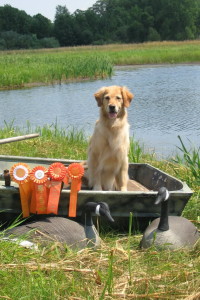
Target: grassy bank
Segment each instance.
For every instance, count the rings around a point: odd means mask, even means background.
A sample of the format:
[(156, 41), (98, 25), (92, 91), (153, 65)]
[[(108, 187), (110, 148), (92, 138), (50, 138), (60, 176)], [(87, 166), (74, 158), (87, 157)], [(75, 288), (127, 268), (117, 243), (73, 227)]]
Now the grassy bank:
[(113, 64), (116, 65), (153, 64), (163, 64), (167, 63), (171, 64), (182, 63), (200, 63), (200, 41), (187, 41), (183, 42), (155, 42), (147, 43), (132, 45), (118, 45), (114, 46), (110, 45), (107, 52), (105, 47), (105, 52), (110, 58)]
[[(103, 242), (102, 247), (96, 251), (84, 250), (77, 253), (69, 250), (65, 246), (55, 243), (46, 247), (39, 246), (38, 251), (22, 248), (12, 243), (0, 240), (0, 283), (1, 287), (0, 298), (16, 300), (23, 299), (31, 300), (46, 299), (54, 300), (61, 299), (86, 299), (90, 300), (99, 299), (188, 299), (199, 299), (200, 295), (200, 245), (190, 251), (179, 250), (175, 251), (165, 251), (157, 252), (154, 248), (144, 251), (139, 249), (138, 245), (141, 238), (141, 233), (136, 234), (115, 232), (104, 232), (100, 231)], [(56, 125), (36, 129), (42, 135), (36, 139), (1, 145), (0, 154), (61, 158), (86, 159), (87, 140), (83, 133), (72, 129), (68, 131), (58, 129)], [(155, 161), (153, 156), (143, 153), (142, 147), (135, 141), (131, 142), (130, 161), (148, 162), (186, 182), (194, 189), (194, 194), (184, 210), (184, 215), (194, 221), (200, 229), (200, 189), (195, 177), (192, 172), (194, 168), (187, 163), (189, 155), (198, 159), (199, 155), (197, 151), (189, 152), (184, 150), (177, 138), (177, 142), (183, 150), (183, 155), (176, 158), (178, 162), (163, 161), (159, 162)], [(0, 139), (32, 132), (30, 126), (24, 132), (10, 124), (0, 130)]]
[(113, 72), (113, 65), (145, 64), (180, 63), (200, 63), (200, 41), (186, 41), (184, 42), (157, 42), (138, 44), (121, 44), (101, 46), (70, 47), (64, 48), (41, 50), (14, 51), (0, 52), (0, 89), (11, 88), (17, 88), (21, 87), (64, 82), (71, 80), (76, 80), (91, 79), (109, 77)]
[(83, 56), (77, 52), (70, 52), (44, 53), (32, 53), (27, 51), (21, 52), (1, 53), (0, 58), (0, 88), (10, 88), (29, 87), (46, 84), (59, 83), (74, 80), (96, 79), (111, 76), (112, 72), (112, 65), (109, 60), (105, 55), (99, 56), (91, 52), (85, 53)]
[[(36, 157), (62, 158), (79, 159), (86, 159), (86, 151), (88, 142), (82, 131), (77, 131), (73, 128), (66, 132), (64, 129), (58, 129), (56, 125), (54, 124), (49, 126), (39, 127), (35, 128), (35, 132), (39, 133), (40, 137), (38, 138), (24, 141), (1, 145), (0, 150), (0, 154), (3, 155), (31, 156)], [(19, 128), (15, 127), (11, 124), (6, 124), (6, 126), (0, 129), (0, 140), (7, 137), (18, 136), (30, 133), (31, 129), (28, 125), (26, 130), (22, 130)]]
[[(49, 300), (66, 299), (81, 300), (85, 299), (89, 300), (112, 299), (173, 299), (175, 300), (180, 299), (195, 300), (199, 299), (200, 293), (199, 287), (200, 283), (199, 269), (200, 265), (199, 258), (199, 250), (189, 251), (191, 252), (182, 251), (166, 252), (168, 251), (157, 252), (153, 249), (145, 251), (138, 250), (139, 236), (128, 238), (126, 235), (122, 236), (113, 235), (113, 237), (105, 237), (103, 247), (96, 251), (84, 250), (77, 253), (71, 252), (58, 244), (35, 251), (23, 249), (7, 242), (0, 242), (1, 258), (0, 281), (1, 285), (0, 298), (5, 299)], [(129, 249), (129, 243), (132, 245)]]

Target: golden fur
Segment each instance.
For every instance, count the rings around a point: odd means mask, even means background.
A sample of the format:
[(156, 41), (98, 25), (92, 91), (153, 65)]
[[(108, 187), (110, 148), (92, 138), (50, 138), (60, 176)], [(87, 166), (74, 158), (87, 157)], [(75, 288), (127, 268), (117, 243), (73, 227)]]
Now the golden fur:
[(127, 115), (126, 108), (129, 107), (131, 101), (134, 96), (126, 87), (114, 86), (110, 86), (108, 87), (104, 87), (97, 91), (94, 95), (98, 105), (100, 108), (100, 117), (95, 126), (94, 132), (91, 138), (88, 150), (88, 159), (87, 163), (88, 167), (88, 178), (89, 186), (95, 190), (114, 190), (127, 191), (128, 175), (128, 162), (129, 140), (129, 125), (127, 119)]

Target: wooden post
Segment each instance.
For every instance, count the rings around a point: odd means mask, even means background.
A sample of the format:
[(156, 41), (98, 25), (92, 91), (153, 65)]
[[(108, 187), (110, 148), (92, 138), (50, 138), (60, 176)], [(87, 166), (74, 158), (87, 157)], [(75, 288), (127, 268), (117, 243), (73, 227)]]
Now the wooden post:
[(0, 144), (2, 144), (14, 142), (28, 139), (39, 137), (39, 134), (37, 133), (33, 134), (31, 134), (20, 136), (3, 139), (0, 139)]

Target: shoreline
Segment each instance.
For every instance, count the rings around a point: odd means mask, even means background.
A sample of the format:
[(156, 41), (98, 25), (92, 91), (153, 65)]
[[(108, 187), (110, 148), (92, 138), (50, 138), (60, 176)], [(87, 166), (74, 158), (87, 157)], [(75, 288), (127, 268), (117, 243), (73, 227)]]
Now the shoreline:
[(199, 40), (188, 40), (179, 42), (169, 41), (141, 43), (137, 44), (113, 44), (100, 46), (68, 47), (54, 49), (22, 50), (16, 50), (5, 52), (0, 52), (0, 79), (1, 85), (0, 90), (7, 90), (27, 88), (74, 82), (81, 82), (87, 80), (95, 80), (101, 78), (108, 78), (112, 76), (114, 70), (121, 68), (141, 68), (165, 66), (188, 65), (200, 65)]
[(184, 66), (193, 65), (200, 65), (200, 64), (199, 60), (198, 62), (191, 62), (175, 63), (161, 63), (155, 64), (157, 63), (141, 64), (135, 64), (119, 65), (114, 65), (114, 69), (117, 68), (117, 69), (129, 67), (131, 68), (131, 67), (135, 68), (134, 67), (140, 68), (138, 67), (145, 68), (151, 66), (149, 67), (154, 67), (171, 66), (177, 66), (184, 65), (182, 66), (186, 65)]
[[(93, 81), (101, 79), (101, 76), (94, 78), (73, 78), (69, 79), (57, 80), (46, 82), (35, 82), (25, 83), (22, 85), (15, 85), (11, 87), (10, 86), (0, 87), (0, 91), (23, 89), (30, 89), (36, 87), (40, 87), (54, 85), (59, 85), (69, 83), (83, 82), (88, 81)], [(129, 68), (144, 68), (153, 67), (153, 68), (165, 66), (185, 66), (191, 65), (192, 66), (196, 65), (200, 65), (200, 62), (185, 62), (181, 63), (162, 63), (154, 64), (156, 63), (142, 64), (135, 64), (119, 65), (115, 65), (113, 66), (113, 70), (117, 70)]]

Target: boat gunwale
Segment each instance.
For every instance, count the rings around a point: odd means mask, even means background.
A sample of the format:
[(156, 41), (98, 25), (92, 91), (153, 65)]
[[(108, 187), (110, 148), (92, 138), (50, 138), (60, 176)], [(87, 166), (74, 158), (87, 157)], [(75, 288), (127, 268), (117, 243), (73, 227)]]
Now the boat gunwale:
[[(79, 196), (79, 207), (77, 211), (77, 216), (81, 216), (81, 207), (86, 202), (87, 198), (91, 201), (95, 200), (95, 201), (100, 202), (104, 201), (108, 203), (114, 217), (121, 218), (130, 218), (130, 211), (133, 211), (135, 217), (144, 219), (145, 218), (155, 218), (159, 216), (159, 208), (153, 207), (157, 193), (158, 185), (154, 190), (150, 189), (147, 191), (138, 190), (134, 191), (99, 191), (86, 189), (82, 189), (78, 192)], [(144, 171), (144, 177), (147, 170), (139, 168), (149, 168), (151, 173), (159, 175), (165, 179), (173, 180), (175, 183), (174, 189), (169, 189), (170, 196), (172, 197), (172, 204), (170, 214), (176, 216), (181, 215), (184, 208), (193, 193), (193, 192), (187, 184), (165, 172), (147, 163), (129, 163), (130, 168), (129, 171), (130, 179), (134, 179), (135, 173)], [(5, 213), (5, 221), (9, 220), (12, 214), (17, 216), (21, 213), (20, 206), (20, 202), (17, 202), (17, 206), (12, 208), (4, 208), (8, 204), (7, 200), (11, 198), (19, 197), (19, 185), (12, 181), (10, 186), (3, 185), (4, 181), (0, 179), (0, 195), (4, 200), (2, 209)], [(76, 162), (83, 162), (83, 160), (57, 159), (58, 158), (46, 158), (30, 157), (16, 156), (0, 155), (0, 166), (2, 162), (7, 163), (31, 163), (32, 165), (39, 164), (49, 165), (55, 162), (62, 162), (66, 167), (70, 164)], [(69, 201), (71, 190), (68, 188), (62, 189), (59, 207), (59, 216), (68, 216), (67, 206), (64, 201)], [(152, 210), (150, 211), (146, 205), (147, 201)], [(127, 210), (127, 204), (132, 205)], [(125, 204), (124, 210), (122, 209)], [(117, 205), (120, 209), (116, 208)], [(177, 201), (178, 205), (175, 205)], [(132, 174), (131, 171), (131, 166), (132, 168)]]
[[(64, 164), (68, 165), (75, 162), (82, 163), (84, 160), (59, 159), (57, 158), (46, 158), (32, 157), (16, 156), (0, 155), (0, 161), (12, 162), (17, 163), (15, 162), (20, 162), (25, 163), (23, 162), (32, 163), (37, 163), (51, 164), (54, 162), (61, 162)], [(189, 187), (186, 182), (184, 182), (169, 174), (155, 167), (148, 163), (129, 163), (129, 166), (146, 166), (154, 170), (159, 172), (168, 177), (182, 185), (182, 188), (177, 190), (169, 190), (170, 195), (180, 195), (184, 194), (191, 195), (193, 194), (193, 192)], [(87, 195), (99, 194), (116, 195), (120, 194), (121, 196), (126, 195), (142, 195), (140, 194), (149, 195), (156, 195), (158, 191), (154, 190), (149, 190), (148, 192), (144, 191), (125, 191), (127, 192), (121, 191), (99, 191), (93, 190), (83, 189), (78, 192), (81, 194), (89, 194)], [(63, 188), (62, 193), (70, 193), (70, 189), (64, 189)], [(0, 188), (8, 189), (8, 187), (6, 187), (0, 186)], [(12, 186), (9, 188), (13, 187), (14, 189), (18, 189), (18, 187)]]

